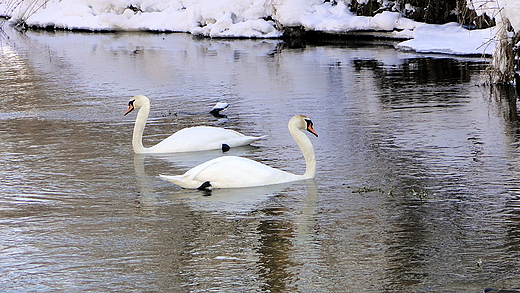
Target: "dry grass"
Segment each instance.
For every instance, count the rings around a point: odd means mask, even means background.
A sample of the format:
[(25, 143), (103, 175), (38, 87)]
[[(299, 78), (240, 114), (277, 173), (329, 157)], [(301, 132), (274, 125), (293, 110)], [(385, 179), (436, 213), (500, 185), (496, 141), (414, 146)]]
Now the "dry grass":
[(10, 19), (13, 15), (14, 11), (19, 8), (22, 13), (18, 17), (18, 21), (17, 26), (24, 26), (27, 19), (33, 15), (40, 9), (46, 5), (50, 0), (0, 0), (0, 3), (5, 5), (5, 10), (0, 12), (0, 16), (6, 19)]
[(514, 78), (515, 68), (515, 57), (516, 53), (515, 46), (518, 42), (520, 38), (520, 34), (518, 33), (512, 38), (507, 35), (510, 30), (510, 25), (508, 20), (504, 18), (502, 22), (497, 25), (498, 29), (494, 39), (495, 47), (490, 64), (488, 66), (482, 77), (482, 83), (487, 85), (492, 84), (508, 84), (512, 82)]

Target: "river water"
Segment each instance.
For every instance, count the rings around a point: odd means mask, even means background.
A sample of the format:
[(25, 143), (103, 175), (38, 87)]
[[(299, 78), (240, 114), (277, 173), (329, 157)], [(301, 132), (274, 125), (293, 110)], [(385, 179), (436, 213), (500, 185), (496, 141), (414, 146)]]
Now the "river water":
[[(291, 47), (277, 40), (220, 40), (196, 39), (186, 34), (27, 32), (20, 34), (4, 26), (0, 43), (0, 192), (0, 286), (3, 292), (482, 292), (486, 288), (519, 288), (520, 284), (520, 136), (515, 91), (478, 86), (485, 63), (480, 59), (398, 52), (384, 43), (367, 44), (351, 43)], [(220, 151), (175, 155), (135, 156), (130, 142), (136, 113), (123, 116), (131, 96), (145, 93), (153, 105), (143, 141), (148, 147), (185, 126), (212, 125), (269, 137), (250, 146), (229, 151), (295, 173), (304, 173), (304, 161), (286, 126), (291, 115), (303, 114), (311, 118), (320, 137), (312, 137), (318, 163), (316, 179), (271, 187), (213, 191), (210, 195), (180, 188), (159, 178), (159, 174), (176, 175), (207, 159), (223, 155)], [(208, 112), (217, 101), (228, 101), (227, 118), (215, 118)]]

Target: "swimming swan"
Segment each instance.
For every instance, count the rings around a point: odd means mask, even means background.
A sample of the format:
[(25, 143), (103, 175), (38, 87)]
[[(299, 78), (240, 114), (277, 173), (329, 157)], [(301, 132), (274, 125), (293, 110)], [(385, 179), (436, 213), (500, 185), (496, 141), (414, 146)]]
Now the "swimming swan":
[(298, 175), (283, 171), (246, 158), (234, 156), (222, 156), (208, 161), (189, 170), (182, 175), (174, 176), (170, 176), (160, 175), (160, 177), (184, 188), (206, 190), (210, 190), (214, 188), (236, 188), (262, 186), (296, 181), (315, 177), (316, 165), (316, 161), (314, 149), (310, 140), (301, 130), (306, 130), (318, 137), (318, 135), (313, 128), (313, 123), (309, 118), (301, 115), (296, 115), (289, 120), (288, 127), (290, 132), (302, 152), (306, 162), (306, 172), (302, 175)]
[(264, 136), (260, 137), (246, 136), (236, 131), (216, 127), (204, 126), (191, 127), (180, 130), (157, 144), (157, 145), (147, 148), (143, 147), (142, 138), (146, 122), (148, 118), (150, 110), (150, 101), (145, 95), (136, 95), (130, 99), (128, 110), (124, 113), (125, 116), (135, 109), (139, 109), (136, 119), (133, 134), (132, 144), (135, 153), (141, 154), (148, 153), (170, 153), (181, 152), (202, 151), (220, 149), (227, 150), (231, 147), (244, 146), (252, 143), (257, 140), (266, 137)]

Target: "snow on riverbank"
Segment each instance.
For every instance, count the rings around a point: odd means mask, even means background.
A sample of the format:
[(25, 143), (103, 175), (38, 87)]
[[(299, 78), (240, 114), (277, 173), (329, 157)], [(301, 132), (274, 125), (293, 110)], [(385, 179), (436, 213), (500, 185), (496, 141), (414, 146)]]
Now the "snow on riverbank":
[(459, 55), (490, 54), (493, 52), (495, 43), (491, 41), (494, 37), (495, 33), (495, 28), (479, 30), (469, 30), (462, 28), (458, 23), (450, 23), (443, 25), (436, 25), (424, 24), (416, 28), (413, 32), (413, 39), (401, 42), (396, 47), (404, 50), (411, 50), (422, 53), (438, 53)]
[[(320, 0), (289, 0), (285, 1), (259, 0), (126, 0), (50, 0), (38, 10), (38, 6), (26, 1), (17, 6), (9, 2), (0, 2), (0, 12), (12, 16), (12, 20), (25, 19), (28, 26), (51, 27), (99, 31), (104, 30), (121, 30), (125, 31), (142, 30), (183, 32), (212, 37), (278, 38), (282, 35), (281, 26), (302, 26), (308, 30), (340, 33), (347, 31), (363, 30), (390, 31), (395, 37), (411, 39), (398, 44), (398, 48), (430, 53), (464, 54), (491, 54), (495, 43), (490, 41), (495, 35), (494, 29), (476, 30), (467, 30), (454, 23), (443, 25), (431, 25), (420, 23), (401, 17), (399, 13), (386, 11), (373, 17), (357, 16), (349, 11), (347, 6), (341, 1), (336, 5)], [(508, 17), (517, 32), (520, 28), (520, 0), (502, 0), (504, 15)], [(479, 12), (497, 11), (498, 7), (479, 5)]]

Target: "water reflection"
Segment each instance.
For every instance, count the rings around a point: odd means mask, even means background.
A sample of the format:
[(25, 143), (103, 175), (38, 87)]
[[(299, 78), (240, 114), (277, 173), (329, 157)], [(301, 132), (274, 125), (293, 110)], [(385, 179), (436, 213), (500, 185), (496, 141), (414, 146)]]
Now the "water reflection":
[[(312, 274), (315, 263), (303, 260), (313, 254), (315, 261), (319, 259), (317, 248), (313, 246), (314, 231), (317, 203), (317, 188), (314, 180), (307, 180), (302, 182), (251, 188), (225, 189), (215, 189), (209, 195), (201, 191), (189, 190), (180, 190), (171, 196), (177, 200), (182, 200), (194, 211), (216, 212), (228, 214), (237, 213), (243, 214), (247, 218), (251, 216), (260, 218), (254, 233), (258, 235), (258, 243), (254, 251), (257, 256), (258, 275), (260, 284), (260, 290), (271, 292), (284, 292), (290, 289), (297, 289), (294, 285), (292, 280), (299, 280), (304, 288), (315, 288), (315, 281), (319, 283), (319, 277)], [(147, 175), (144, 169), (145, 160), (161, 159), (173, 165), (178, 165), (180, 157), (195, 160), (202, 160), (197, 156), (201, 153), (187, 153), (180, 156), (176, 155), (158, 156), (134, 155), (135, 172), (141, 189), (140, 207), (157, 205), (153, 198), (153, 182), (157, 177)], [(276, 203), (271, 203), (262, 208), (260, 204), (272, 197), (282, 196), (281, 192), (295, 185), (299, 188), (306, 190), (304, 197), (298, 200), (302, 202), (301, 210), (297, 212), (299, 216), (293, 221), (288, 216), (292, 213), (284, 204)], [(222, 266), (226, 266), (242, 258), (235, 253), (221, 251), (214, 256), (214, 262), (220, 262)], [(304, 266), (310, 269), (297, 278), (292, 271), (294, 266)], [(254, 147), (234, 148), (235, 155)], [(192, 254), (196, 255), (202, 252), (198, 245), (193, 247)], [(221, 235), (227, 231), (214, 234), (229, 237), (240, 237), (241, 233), (229, 235)], [(295, 254), (302, 258), (301, 263), (295, 263), (293, 259)], [(193, 275), (194, 282), (209, 282)], [(203, 242), (213, 232), (206, 235), (198, 235)], [(210, 152), (209, 156), (216, 156), (223, 155)], [(152, 196), (151, 203), (146, 199)], [(178, 190), (178, 188), (169, 186), (171, 189)], [(207, 243), (206, 245), (216, 245)]]
[(494, 105), (492, 109), (496, 109), (496, 113), (500, 116), (507, 122), (518, 123), (518, 115), (517, 102), (518, 94), (515, 94), (515, 90), (513, 86), (507, 85), (496, 85), (483, 90), (482, 95), (488, 99), (489, 103)]
[(509, 199), (506, 205), (506, 214), (508, 215), (508, 219), (505, 221), (508, 233), (509, 240), (506, 245), (506, 250), (508, 254), (515, 255), (520, 249), (520, 198), (518, 195), (519, 190), (516, 188), (512, 188), (511, 194)]
[(272, 292), (285, 292), (290, 288), (287, 288), (287, 281), (293, 277), (288, 269), (295, 266), (289, 253), (293, 250), (293, 246), (291, 240), (294, 234), (293, 225), (285, 220), (286, 209), (281, 207), (268, 208), (263, 209), (264, 219), (260, 221), (259, 225), (257, 229), (260, 237), (259, 242), (260, 246), (256, 249), (259, 254), (259, 262), (260, 268), (259, 275), (266, 281), (261, 287), (261, 291)]
[(27, 112), (27, 109), (34, 108), (35, 100), (28, 97), (27, 96), (32, 94), (32, 91), (35, 87), (33, 78), (30, 72), (29, 67), (17, 51), (11, 46), (3, 41), (0, 36), (0, 81), (3, 86), (0, 89), (0, 96), (2, 99), (2, 103), (0, 106), (2, 116), (0, 118), (5, 115), (19, 115), (23, 112)]
[[(512, 288), (519, 284), (519, 136), (516, 97), (508, 88), (476, 87), (483, 64), (481, 60), (427, 56), (399, 52), (387, 47), (358, 45), (285, 47), (276, 40), (197, 40), (188, 35), (146, 34), (88, 34), (28, 32), (24, 35), (11, 35), (3, 56), (0, 96), (7, 101), (0, 106), (0, 155), (2, 179), (0, 205), (4, 274), (0, 281), (8, 291), (56, 291), (71, 284), (86, 291), (201, 291), (400, 292), (444, 291), (477, 292), (487, 287)], [(215, 152), (161, 156), (134, 156), (130, 143), (134, 119), (123, 117), (129, 96), (146, 93), (154, 101), (146, 140), (150, 145), (178, 129), (196, 125), (219, 125), (255, 135), (269, 135), (253, 147), (232, 149), (230, 154), (243, 156), (295, 173), (303, 173), (302, 157), (286, 130), (287, 120), (296, 113), (310, 116), (321, 136), (314, 142), (319, 166), (316, 181), (264, 188), (212, 192), (209, 197), (198, 191), (182, 190), (156, 176), (163, 173), (177, 174), (213, 157), (227, 154)], [(225, 121), (209, 115), (210, 107), (222, 99), (230, 103)]]

